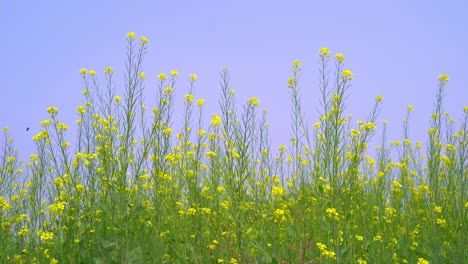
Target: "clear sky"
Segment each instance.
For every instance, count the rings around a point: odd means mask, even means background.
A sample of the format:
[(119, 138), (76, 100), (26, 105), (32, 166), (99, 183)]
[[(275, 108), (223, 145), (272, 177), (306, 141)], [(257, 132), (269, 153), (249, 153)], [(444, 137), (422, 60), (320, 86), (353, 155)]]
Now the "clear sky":
[[(380, 1), (371, 0), (355, 1), (253, 1), (187, 1), (14, 1), (0, 0), (0, 7), (0, 127), (8, 126), (23, 156), (34, 152), (32, 138), (40, 129), (40, 121), (47, 118), (46, 108), (53, 105), (59, 108), (59, 118), (73, 128), (77, 117), (76, 106), (82, 104), (80, 68), (94, 69), (100, 74), (99, 79), (104, 80), (103, 71), (106, 66), (114, 67), (118, 81), (122, 84), (126, 46), (126, 33), (132, 31), (150, 38), (149, 49), (144, 64), (147, 79), (145, 95), (150, 106), (156, 89), (155, 80), (158, 73), (177, 69), (181, 75), (176, 96), (181, 98), (186, 91), (188, 75), (195, 72), (199, 77), (195, 94), (207, 101), (207, 117), (217, 110), (219, 72), (224, 66), (230, 69), (233, 89), (237, 91), (239, 104), (256, 95), (260, 99), (262, 108), (268, 108), (274, 146), (288, 143), (290, 101), (287, 86), (292, 60), (299, 59), (304, 64), (300, 79), (303, 95), (303, 105), (310, 122), (314, 122), (319, 101), (318, 70), (319, 62), (318, 49), (326, 46), (334, 53), (344, 53), (346, 67), (354, 72), (354, 80), (350, 91), (347, 111), (354, 114), (355, 120), (365, 119), (372, 106), (374, 97), (379, 94), (385, 98), (378, 126), (384, 118), (390, 122), (390, 139), (401, 139), (401, 124), (407, 105), (412, 104), (415, 108), (410, 124), (412, 137), (424, 141), (434, 100), (439, 75), (446, 73), (450, 76), (446, 99), (446, 109), (458, 120), (464, 105), (468, 105), (468, 1), (412, 1), (402, 0)], [(183, 110), (179, 99), (176, 109)]]

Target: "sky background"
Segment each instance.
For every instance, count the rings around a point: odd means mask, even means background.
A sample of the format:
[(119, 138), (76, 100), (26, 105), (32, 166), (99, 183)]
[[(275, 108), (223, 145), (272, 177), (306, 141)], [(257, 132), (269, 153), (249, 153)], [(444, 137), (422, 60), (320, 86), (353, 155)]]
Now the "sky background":
[(83, 104), (80, 68), (95, 69), (103, 85), (105, 67), (112, 66), (115, 70), (119, 94), (123, 95), (122, 88), (126, 47), (126, 32), (134, 31), (138, 37), (143, 35), (151, 39), (143, 67), (147, 77), (145, 95), (148, 107), (153, 107), (157, 87), (155, 80), (158, 73), (178, 70), (181, 77), (177, 87), (176, 120), (180, 120), (183, 107), (181, 99), (188, 89), (188, 75), (195, 72), (199, 77), (194, 96), (207, 100), (206, 117), (217, 111), (217, 101), (220, 95), (219, 74), (223, 67), (229, 67), (231, 75), (231, 88), (237, 91), (237, 103), (244, 103), (248, 98), (256, 96), (260, 99), (262, 109), (268, 109), (274, 147), (288, 143), (290, 103), (287, 81), (291, 74), (291, 62), (298, 59), (303, 62), (303, 70), (300, 77), (303, 99), (303, 108), (310, 124), (316, 121), (319, 104), (319, 48), (326, 47), (334, 53), (345, 54), (345, 67), (353, 70), (354, 78), (347, 103), (347, 113), (353, 113), (355, 121), (366, 118), (377, 95), (384, 96), (384, 105), (379, 117), (378, 128), (384, 119), (389, 121), (389, 140), (402, 139), (401, 128), (407, 105), (412, 104), (415, 108), (410, 123), (411, 137), (424, 143), (440, 74), (449, 74), (450, 79), (445, 100), (446, 109), (459, 122), (464, 104), (468, 106), (468, 1), (369, 1), (158, 1), (12, 1), (0, 0), (0, 127), (8, 126), (22, 157), (34, 152), (33, 136), (40, 131), (40, 121), (49, 118), (45, 108), (53, 106), (59, 107), (59, 119), (71, 127), (69, 140), (75, 143), (76, 106)]

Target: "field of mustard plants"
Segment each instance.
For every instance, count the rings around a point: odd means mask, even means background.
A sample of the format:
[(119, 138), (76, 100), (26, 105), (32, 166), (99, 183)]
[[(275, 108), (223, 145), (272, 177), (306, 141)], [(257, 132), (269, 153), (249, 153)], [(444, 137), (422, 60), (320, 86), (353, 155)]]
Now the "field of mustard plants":
[[(3, 129), (0, 146), (0, 263), (334, 263), (468, 263), (468, 107), (464, 107), (459, 124), (444, 111), (444, 97), (449, 77), (440, 75), (426, 143), (412, 142), (408, 137), (412, 106), (408, 106), (400, 140), (388, 141), (386, 134), (387, 122), (379, 123), (380, 139), (374, 157), (368, 156), (368, 144), (377, 131), (376, 122), (383, 98), (378, 95), (366, 121), (354, 121), (344, 114), (345, 102), (353, 77), (352, 72), (344, 68), (344, 54), (331, 55), (327, 48), (320, 49), (320, 119), (309, 127), (301, 105), (298, 78), (301, 71), (301, 61), (293, 61), (291, 76), (287, 83), (291, 97), (291, 139), (288, 145), (272, 150), (266, 111), (258, 111), (259, 99), (251, 98), (237, 111), (235, 92), (230, 89), (228, 69), (221, 70), (219, 114), (207, 115), (204, 111), (204, 100), (196, 97), (196, 74), (191, 74), (182, 109), (183, 115), (179, 131), (175, 130), (174, 100), (178, 71), (158, 75), (158, 88), (155, 107), (146, 107), (142, 95), (145, 76), (142, 67), (149, 40), (129, 32), (126, 39), (128, 43), (124, 84), (122, 92), (115, 89), (114, 69), (105, 68), (105, 85), (98, 85), (96, 70), (81, 69), (83, 84), (83, 105), (77, 107), (77, 139), (72, 142), (66, 141), (67, 125), (60, 121), (57, 107), (47, 109), (50, 118), (41, 122), (42, 131), (33, 137), (37, 149), (25, 165), (21, 162), (7, 128)], [(205, 125), (207, 116), (212, 122)]]

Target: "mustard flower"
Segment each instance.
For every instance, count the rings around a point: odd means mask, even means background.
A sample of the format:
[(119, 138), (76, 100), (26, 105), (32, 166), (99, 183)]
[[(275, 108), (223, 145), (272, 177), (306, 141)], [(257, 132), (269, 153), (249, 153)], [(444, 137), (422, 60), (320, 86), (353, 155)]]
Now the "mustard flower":
[(429, 261), (424, 259), (425, 258), (418, 258), (417, 264), (429, 264), (430, 262)]
[(158, 73), (158, 78), (162, 80), (163, 81), (167, 80), (167, 77), (165, 73), (160, 73), (159, 75)]
[(137, 35), (133, 32), (129, 32), (128, 34), (127, 32), (127, 38), (130, 40), (134, 40), (136, 36)]
[(106, 76), (107, 75), (114, 73), (114, 71), (112, 67), (106, 67), (104, 72)]
[(11, 208), (11, 206), (5, 198), (6, 197), (0, 196), (0, 210), (7, 211)]
[(212, 126), (219, 126), (222, 120), (221, 117), (216, 114), (213, 114), (213, 117), (211, 122)]
[(54, 115), (58, 114), (58, 108), (56, 107), (49, 107), (48, 106), (47, 111), (50, 115)]
[(449, 76), (447, 74), (443, 74), (439, 76), (439, 80), (442, 84), (446, 84), (449, 80)]
[(139, 75), (140, 79), (145, 79), (145, 73), (144, 72), (140, 72)]
[(195, 74), (190, 74), (190, 80), (192, 81), (196, 81), (198, 78), (199, 77)]
[(197, 102), (198, 107), (202, 107), (204, 105), (205, 101), (202, 99), (198, 99)]
[(274, 196), (284, 196), (285, 193), (282, 186), (274, 186), (271, 191), (271, 195)]
[(170, 127), (166, 128), (163, 130), (163, 134), (168, 135), (172, 133), (172, 128), (168, 128)]
[(193, 94), (187, 94), (183, 97), (185, 97), (186, 101), (191, 102), (195, 99), (194, 98)]
[(86, 74), (87, 70), (86, 68), (81, 68), (80, 71), (80, 75), (84, 76)]
[(86, 110), (85, 111), (85, 107), (81, 106), (79, 106), (78, 105), (77, 110), (81, 115), (85, 114)]
[(253, 106), (257, 107), (259, 106), (259, 102), (261, 102), (255, 97), (248, 99), (248, 104), (249, 104)]
[(119, 96), (115, 96), (114, 99), (115, 103), (118, 104), (121, 102), (121, 97)]
[(413, 111), (414, 110), (414, 106), (412, 105), (408, 105), (407, 110), (409, 111)]
[(216, 152), (211, 151), (207, 151), (209, 152), (206, 152), (206, 156), (207, 156), (211, 158), (216, 158), (218, 156)]
[(344, 70), (342, 74), (342, 77), (343, 81), (350, 80), (354, 79), (353, 78), (353, 74), (351, 70)]
[(384, 100), (385, 99), (381, 96), (377, 96), (375, 99), (376, 102), (380, 102)]
[(292, 67), (295, 68), (300, 68), (301, 66), (301, 61), (299, 60), (294, 60), (292, 64)]
[(142, 37), (141, 35), (140, 40), (142, 44), (143, 45), (149, 42), (149, 39), (147, 37), (143, 36)]
[(335, 57), (339, 63), (342, 63), (345, 57), (343, 54), (339, 53), (340, 54), (336, 54)]
[(198, 130), (198, 132), (197, 132), (200, 137), (202, 138), (206, 135), (206, 131), (204, 130)]
[(319, 49), (320, 55), (321, 58), (328, 57), (329, 57), (330, 51), (328, 48), (321, 48)]
[(96, 71), (94, 70), (90, 70), (89, 73), (90, 76), (94, 77), (96, 75)]
[(283, 145), (279, 147), (279, 151), (282, 153), (286, 152), (287, 151), (287, 147)]
[(297, 80), (294, 78), (292, 77), (288, 79), (288, 88), (292, 88), (290, 89), (294, 88), (297, 83)]

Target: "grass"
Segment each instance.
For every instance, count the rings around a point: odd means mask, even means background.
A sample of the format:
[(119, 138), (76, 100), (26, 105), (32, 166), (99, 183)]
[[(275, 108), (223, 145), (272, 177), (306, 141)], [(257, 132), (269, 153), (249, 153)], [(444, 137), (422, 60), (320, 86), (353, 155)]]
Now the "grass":
[(60, 122), (57, 107), (47, 108), (50, 118), (41, 122), (43, 130), (33, 137), (37, 151), (24, 166), (19, 160), (12, 140), (5, 127), (0, 147), (0, 263), (466, 263), (468, 259), (468, 130), (468, 106), (464, 109), (459, 127), (444, 111), (443, 98), (447, 88), (448, 75), (440, 75), (426, 146), (408, 139), (412, 106), (408, 107), (401, 140), (388, 142), (385, 122), (381, 128), (381, 139), (374, 158), (367, 155), (368, 143), (377, 131), (376, 121), (383, 98), (378, 96), (367, 120), (355, 122), (344, 114), (346, 99), (352, 80), (352, 72), (344, 68), (344, 55), (338, 54), (332, 59), (327, 48), (320, 49), (321, 72), (320, 85), (322, 107), (319, 120), (309, 128), (301, 105), (298, 78), (301, 71), (301, 61), (294, 61), (288, 85), (291, 97), (291, 140), (289, 145), (272, 151), (266, 112), (258, 112), (259, 99), (251, 97), (240, 112), (236, 111), (235, 92), (229, 88), (229, 70), (221, 71), (221, 95), (219, 101), (219, 115), (212, 115), (210, 125), (205, 125), (204, 101), (194, 96), (197, 75), (191, 74), (183, 108), (182, 130), (177, 132), (173, 130), (174, 95), (178, 73), (159, 74), (156, 106), (150, 110), (144, 105), (142, 94), (145, 75), (141, 67), (149, 42), (144, 36), (138, 41), (134, 33), (129, 33), (123, 97), (116, 96), (113, 68), (105, 69), (105, 88), (99, 86), (95, 71), (82, 69), (84, 103), (76, 109), (79, 114), (76, 143), (66, 141), (67, 125)]

